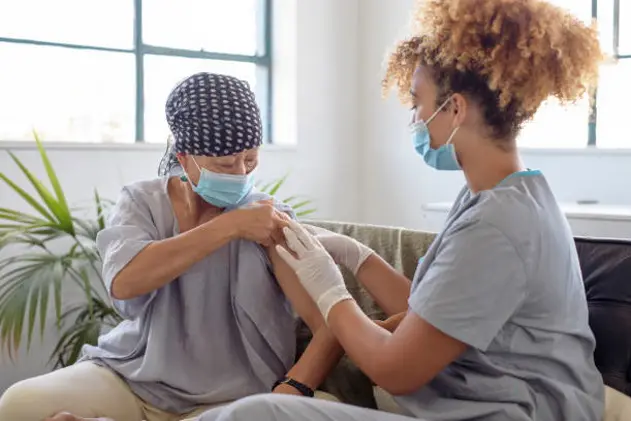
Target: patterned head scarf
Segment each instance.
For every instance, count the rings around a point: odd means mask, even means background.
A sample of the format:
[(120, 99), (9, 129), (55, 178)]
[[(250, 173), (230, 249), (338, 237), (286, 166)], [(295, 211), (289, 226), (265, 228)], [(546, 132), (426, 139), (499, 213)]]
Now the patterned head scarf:
[(172, 136), (165, 155), (160, 164), (159, 175), (167, 175), (180, 166), (176, 157), (177, 153), (214, 157), (230, 155), (260, 146), (262, 142), (262, 124), (259, 109), (248, 83), (231, 76), (203, 72), (192, 75), (179, 83), (173, 90), (167, 100), (165, 110)]

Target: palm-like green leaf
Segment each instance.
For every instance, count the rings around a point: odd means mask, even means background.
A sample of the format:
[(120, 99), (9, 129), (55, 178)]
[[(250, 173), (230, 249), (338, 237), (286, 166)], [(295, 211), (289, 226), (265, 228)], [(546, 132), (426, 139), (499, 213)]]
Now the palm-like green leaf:
[[(30, 348), (38, 313), (39, 313), (40, 335), (44, 332), (49, 301), (50, 289), (54, 289), (55, 296), (61, 294), (61, 280), (65, 275), (67, 264), (62, 257), (40, 252), (33, 252), (11, 259), (5, 259), (0, 267), (0, 278), (2, 282), (0, 286), (0, 344), (8, 353), (11, 359), (22, 343), (22, 334), (26, 321), (27, 349)], [(55, 301), (56, 313), (60, 313), (60, 302)]]
[[(64, 194), (56, 174), (40, 141), (36, 133), (34, 133), (39, 152), (48, 177), (49, 181), (53, 188), (54, 194), (27, 168), (17, 156), (10, 152), (9, 154), (15, 163), (29, 181), (31, 185), (38, 194), (42, 202), (37, 201), (36, 199), (3, 173), (0, 173), (0, 178), (30, 205), (34, 209), (46, 219), (48, 223), (72, 236), (75, 235), (73, 220)], [(17, 218), (15, 211), (4, 209), (5, 212), (0, 213), (3, 219), (10, 217)]]
[(318, 210), (314, 209), (306, 209), (308, 210), (299, 211), (295, 212), (297, 217), (300, 218), (310, 215), (316, 212)]
[(47, 173), (50, 182), (56, 195), (57, 202), (56, 203), (59, 213), (57, 214), (59, 222), (65, 227), (72, 236), (74, 234), (73, 230), (72, 219), (65, 195), (62, 189), (57, 176), (49, 160), (46, 152), (42, 145), (41, 141), (35, 131), (33, 131), (37, 146), (39, 150), (41, 158)]
[(83, 345), (87, 344), (96, 345), (101, 329), (102, 324), (100, 320), (96, 319), (89, 319), (85, 321), (73, 324), (65, 330), (58, 342), (51, 356), (51, 361), (55, 359), (55, 368), (68, 366), (74, 364), (77, 360), (80, 354)]
[(13, 153), (9, 152), (9, 154), (13, 160), (30, 182), (35, 189), (53, 217), (59, 223), (59, 218), (62, 212), (61, 206), (57, 202), (55, 198), (52, 194), (44, 185)]
[[(317, 211), (315, 208), (305, 208), (313, 203), (311, 200), (303, 199), (299, 196), (291, 196), (281, 201), (292, 207), (297, 217), (303, 217), (311, 214)], [(261, 187), (259, 188), (261, 192), (269, 194), (271, 196), (275, 196), (286, 181), (288, 177), (288, 174), (279, 179), (271, 182), (266, 183)]]
[(77, 235), (91, 240), (96, 242), (96, 237), (98, 233), (101, 229), (98, 221), (94, 221), (77, 218), (73, 218), (73, 221), (76, 227), (76, 233)]
[(97, 215), (98, 231), (103, 230), (105, 227), (104, 207), (98, 191), (95, 188), (94, 193), (94, 198), (96, 207)]
[[(0, 182), (4, 182), (24, 200), (34, 210), (33, 215), (0, 206), (0, 252), (7, 247), (12, 247), (7, 257), (0, 257), (0, 351), (6, 351), (11, 359), (15, 357), (17, 349), (24, 343), (29, 350), (38, 324), (40, 338), (44, 333), (50, 306), (54, 308), (57, 328), (65, 328), (52, 359), (57, 360), (57, 364), (66, 365), (76, 361), (83, 343), (95, 343), (103, 325), (113, 326), (121, 320), (109, 303), (102, 299), (98, 289), (92, 287), (92, 278), (102, 281), (99, 268), (100, 260), (95, 244), (96, 234), (105, 226), (105, 215), (112, 202), (99, 196), (98, 192), (93, 192), (97, 215), (95, 219), (82, 219), (72, 214), (56, 174), (39, 139), (35, 133), (37, 144), (51, 191), (28, 169), (16, 155), (10, 153), (11, 158), (29, 182), (30, 186), (37, 194), (33, 195), (0, 171)], [(85, 292), (85, 303), (75, 311), (63, 312), (62, 288), (69, 282), (73, 282)], [(65, 254), (54, 255), (47, 244), (62, 237), (73, 241)]]
[(10, 179), (4, 174), (0, 172), (0, 180), (4, 181), (11, 188), (36, 210), (52, 223), (56, 222), (52, 215), (32, 196)]
[(44, 225), (49, 224), (50, 221), (45, 220), (41, 218), (10, 209), (0, 207), (0, 220), (3, 220), (15, 222), (29, 224), (39, 224)]
[(64, 331), (51, 355), (50, 361), (55, 361), (55, 368), (68, 366), (75, 363), (79, 356), (82, 348), (84, 344), (96, 345), (99, 335), (104, 327), (113, 327), (121, 321), (120, 317), (113, 308), (101, 300), (93, 298), (90, 302), (75, 306), (65, 312), (62, 316), (64, 326), (71, 325), (68, 329)]
[(272, 185), (269, 190), (269, 195), (274, 196), (282, 186), (285, 182), (288, 176), (289, 175), (285, 175), (278, 180), (274, 183)]

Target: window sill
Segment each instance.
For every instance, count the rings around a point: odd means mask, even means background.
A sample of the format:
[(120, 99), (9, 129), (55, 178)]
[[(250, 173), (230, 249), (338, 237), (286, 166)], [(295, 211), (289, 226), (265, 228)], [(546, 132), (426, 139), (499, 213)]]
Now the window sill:
[[(85, 150), (89, 151), (110, 150), (130, 150), (153, 151), (159, 150), (164, 152), (166, 145), (162, 143), (99, 143), (77, 142), (59, 142), (47, 141), (42, 143), (46, 150)], [(0, 141), (0, 150), (36, 150), (38, 145), (33, 141)]]
[[(608, 221), (631, 221), (631, 206), (619, 205), (594, 204), (561, 203), (560, 207), (568, 219), (578, 219)], [(446, 202), (436, 202), (423, 205), (423, 210), (431, 212), (448, 213), (453, 204)]]
[(620, 156), (631, 156), (631, 148), (601, 148), (589, 146), (590, 147), (574, 148), (542, 148), (520, 147), (519, 150), (523, 155), (547, 156), (613, 156), (611, 155)]

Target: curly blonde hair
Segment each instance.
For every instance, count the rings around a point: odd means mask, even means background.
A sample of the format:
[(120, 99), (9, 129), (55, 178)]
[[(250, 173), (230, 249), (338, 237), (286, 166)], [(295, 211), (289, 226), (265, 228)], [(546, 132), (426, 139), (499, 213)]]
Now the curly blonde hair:
[(439, 103), (452, 93), (466, 94), (481, 106), (486, 121), (497, 139), (514, 138), (524, 122), (532, 117), (544, 100), (553, 95), (562, 103), (574, 102), (595, 86), (602, 55), (595, 27), (588, 27), (568, 12), (541, 0), (426, 0), (420, 2), (414, 16), (415, 36), (399, 43), (389, 58), (386, 73), (382, 83), (384, 95), (396, 84), (401, 99), (408, 103), (413, 74), (418, 65), (426, 66), (438, 87)]

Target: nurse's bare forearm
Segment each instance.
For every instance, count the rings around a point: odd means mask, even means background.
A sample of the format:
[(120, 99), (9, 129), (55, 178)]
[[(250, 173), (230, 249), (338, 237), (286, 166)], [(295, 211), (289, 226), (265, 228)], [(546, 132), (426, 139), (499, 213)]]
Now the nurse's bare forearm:
[[(296, 380), (308, 386), (314, 390), (318, 388), (337, 364), (344, 354), (343, 349), (328, 327), (322, 326), (316, 333), (301, 357), (288, 373), (287, 376)], [(383, 321), (375, 321), (376, 324), (391, 332), (396, 329), (407, 312), (402, 312)], [(291, 386), (281, 385), (274, 391), (278, 392), (295, 393)]]
[(340, 360), (344, 353), (337, 340), (326, 326), (322, 326), (313, 336), (311, 341), (300, 358), (287, 374), (287, 376), (300, 382), (315, 390), (317, 389)]
[(406, 311), (408, 307), (408, 299), (410, 294), (411, 282), (403, 275), (399, 273), (380, 257), (372, 253), (360, 267), (357, 273), (356, 278), (364, 287), (386, 314), (390, 316)]
[(238, 232), (237, 225), (231, 222), (231, 213), (225, 213), (191, 230), (168, 239), (152, 242), (133, 258), (129, 264), (114, 278), (111, 289), (113, 297), (119, 299), (131, 299), (153, 291), (167, 284), (182, 274), (193, 265), (231, 241), (237, 238)]

